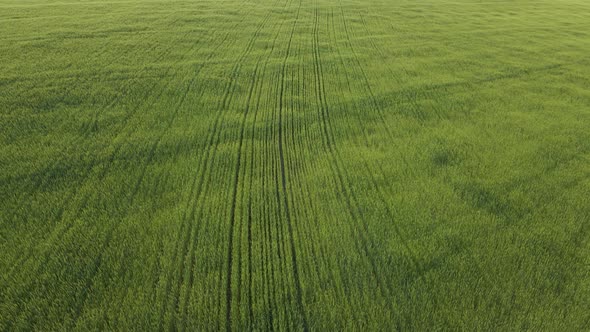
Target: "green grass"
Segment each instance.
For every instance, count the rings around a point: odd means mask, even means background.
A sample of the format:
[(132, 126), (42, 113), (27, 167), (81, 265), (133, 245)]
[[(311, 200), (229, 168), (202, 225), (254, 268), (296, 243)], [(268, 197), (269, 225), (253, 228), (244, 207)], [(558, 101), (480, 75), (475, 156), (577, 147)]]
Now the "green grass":
[(446, 0), (112, 1), (0, 0), (0, 330), (246, 330), (539, 330), (576, 331), (590, 328), (590, 2), (579, 0), (524, 0), (504, 1)]

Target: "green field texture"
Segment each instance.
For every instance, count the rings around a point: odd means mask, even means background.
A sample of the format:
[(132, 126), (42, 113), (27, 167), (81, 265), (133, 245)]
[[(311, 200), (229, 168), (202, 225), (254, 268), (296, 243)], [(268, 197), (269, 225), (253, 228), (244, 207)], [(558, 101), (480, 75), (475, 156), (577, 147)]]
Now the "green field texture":
[(583, 0), (219, 0), (90, 0), (0, 0), (0, 330), (140, 330), (265, 330), (578, 331), (590, 329), (590, 2)]

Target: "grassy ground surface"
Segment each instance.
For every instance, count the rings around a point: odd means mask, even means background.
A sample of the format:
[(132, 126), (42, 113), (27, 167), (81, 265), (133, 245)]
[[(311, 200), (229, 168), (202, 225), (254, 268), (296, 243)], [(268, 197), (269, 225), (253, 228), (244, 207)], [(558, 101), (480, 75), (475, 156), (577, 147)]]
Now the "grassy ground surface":
[(334, 0), (184, 1), (104, 1), (0, 0), (0, 330), (108, 329), (112, 330), (307, 329), (584, 330), (590, 327), (590, 2), (580, 0), (450, 1)]

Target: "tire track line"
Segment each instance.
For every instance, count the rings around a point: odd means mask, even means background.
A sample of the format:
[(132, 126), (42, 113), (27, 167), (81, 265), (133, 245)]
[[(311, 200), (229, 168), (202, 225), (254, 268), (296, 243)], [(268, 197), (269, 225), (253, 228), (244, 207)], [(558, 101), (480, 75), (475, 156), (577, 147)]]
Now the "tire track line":
[(344, 14), (343, 6), (341, 0), (339, 1), (340, 8), (345, 35), (349, 45), (349, 47), (352, 52), (354, 56), (355, 61), (361, 73), (366, 86), (370, 96), (371, 96), (371, 102), (375, 110), (377, 111), (382, 123), (383, 127), (387, 134), (390, 139), (392, 139), (393, 135), (386, 121), (382, 110), (376, 101), (376, 98), (374, 93), (369, 82), (368, 77), (358, 57), (358, 55), (351, 41), (349, 29)]
[[(336, 33), (337, 30), (335, 25), (334, 10), (332, 8), (330, 15), (330, 19), (332, 23), (331, 28), (333, 35), (334, 40), (336, 45), (335, 46), (342, 67), (342, 71), (344, 74), (347, 89), (350, 95), (353, 95), (353, 91), (350, 78), (348, 69), (346, 64), (344, 60), (341, 49), (337, 44), (338, 39)], [(360, 125), (362, 134), (364, 141), (364, 145), (368, 147), (370, 146), (369, 140), (364, 124), (361, 114), (357, 111), (355, 115)], [(346, 100), (345, 95), (343, 90), (340, 90), (342, 100)], [(350, 101), (355, 107), (356, 110), (358, 107), (357, 103), (353, 100)], [(356, 139), (355, 135), (352, 137)]]
[[(233, 244), (234, 230), (236, 219), (236, 208), (240, 182), (240, 174), (242, 158), (242, 149), (247, 118), (249, 113), (253, 94), (257, 83), (261, 58), (259, 58), (255, 66), (243, 116), (241, 123), (239, 137), (239, 141), (237, 153), (237, 160), (234, 175), (234, 183), (232, 191), (232, 200), (230, 212), (230, 224), (229, 228), (228, 241), (226, 279), (226, 330), (231, 331), (232, 288), (233, 254)], [(258, 38), (261, 31), (271, 17), (272, 12), (270, 11), (259, 26), (249, 43), (244, 54), (244, 58), (249, 54), (253, 47), (255, 42)], [(241, 278), (241, 268), (237, 275)], [(238, 286), (242, 283), (238, 280)], [(241, 262), (241, 257), (238, 261)], [(241, 246), (239, 251), (241, 253)], [(242, 195), (243, 198), (243, 190)]]
[(326, 98), (325, 85), (323, 82), (323, 73), (319, 49), (319, 36), (318, 28), (319, 14), (316, 7), (316, 16), (314, 20), (314, 51), (316, 67), (317, 92), (320, 106), (320, 110), (324, 133), (326, 137), (326, 146), (332, 159), (331, 166), (333, 172), (336, 176), (337, 183), (341, 190), (339, 191), (344, 197), (349, 214), (353, 221), (360, 220), (362, 225), (363, 231), (357, 231), (357, 238), (360, 242), (360, 251), (363, 252), (370, 264), (373, 275), (376, 281), (382, 297), (385, 301), (392, 312), (395, 312), (395, 308), (388, 300), (392, 293), (385, 283), (381, 280), (375, 260), (370, 249), (370, 240), (367, 238), (369, 233), (368, 226), (365, 219), (361, 216), (357, 215), (356, 211), (360, 210), (360, 205), (351, 187), (350, 183), (346, 180), (348, 177), (346, 170), (341, 167), (342, 161), (338, 148), (334, 144), (333, 128), (329, 116), (329, 107)]
[[(405, 96), (409, 101), (409, 102), (412, 107), (412, 112), (415, 118), (425, 122), (426, 117), (423, 112), (419, 111), (418, 100), (419, 100), (418, 96), (421, 95), (434, 100), (438, 100), (432, 92), (432, 91), (427, 89), (421, 92), (421, 93), (413, 91), (406, 91)], [(377, 45), (373, 39), (369, 37), (368, 39), (371, 46), (378, 54), (382, 59), (388, 58), (383, 50)], [(359, 17), (363, 27), (367, 36), (372, 36), (365, 19), (361, 12), (359, 12)], [(388, 72), (396, 79), (397, 83), (401, 83), (400, 78), (389, 66), (385, 66)], [(442, 118), (441, 111), (437, 109), (435, 109), (439, 118)], [(404, 71), (407, 75), (407, 70), (403, 68)], [(378, 105), (379, 104), (375, 99), (375, 104)]]
[[(383, 191), (379, 187), (375, 178), (374, 174), (374, 170), (371, 170), (367, 161), (363, 158), (364, 165), (367, 171), (370, 176), (372, 184), (374, 188), (378, 193), (379, 198), (383, 204), (387, 214), (391, 220), (394, 220), (392, 211), (389, 206), (385, 200), (383, 195)], [(405, 239), (402, 235), (401, 231), (398, 224), (394, 222), (394, 230), (402, 242), (402, 244), (412, 263), (418, 272), (422, 270), (414, 252), (409, 245)], [(378, 55), (384, 56), (383, 52), (371, 39), (370, 43), (375, 50), (380, 54)], [(367, 34), (370, 35), (366, 22), (363, 17), (361, 13), (359, 13), (362, 22), (364, 27)], [(389, 67), (387, 67), (388, 71), (395, 77), (397, 77)], [(385, 176), (384, 170), (380, 167), (379, 168), (381, 175)], [(359, 121), (359, 125), (363, 126), (362, 121)], [(407, 160), (406, 162), (404, 158), (404, 162), (407, 166)], [(350, 43), (350, 38), (346, 37), (349, 41)], [(340, 9), (343, 10), (341, 6)], [(344, 21), (344, 15), (343, 18)]]
[[(232, 99), (232, 93), (235, 88), (235, 78), (241, 69), (242, 63), (251, 50), (254, 40), (257, 36), (257, 32), (256, 35), (252, 37), (250, 44), (235, 64), (231, 74), (231, 78), (226, 87), (226, 91), (224, 94), (223, 100), (218, 108), (222, 110), (218, 115), (208, 140), (206, 157), (203, 159), (204, 163), (202, 169), (205, 168), (205, 173), (201, 178), (199, 182), (199, 186), (197, 197), (191, 211), (191, 219), (195, 221), (195, 212), (197, 204), (202, 196), (202, 194), (208, 190), (207, 183), (204, 183), (205, 189), (201, 191), (204, 179), (211, 176), (210, 170), (212, 169), (211, 164), (215, 155), (220, 136), (219, 124), (223, 111), (228, 109)], [(182, 252), (186, 252), (184, 256), (190, 255), (190, 261), (188, 271), (187, 273), (191, 273), (189, 277), (189, 285), (186, 289), (185, 297), (188, 301), (188, 295), (192, 287), (193, 265), (194, 267), (195, 255), (194, 250), (188, 249), (186, 243)], [(192, 238), (190, 248), (195, 246), (197, 229), (189, 232), (191, 234), (190, 238)], [(200, 209), (196, 218), (196, 219), (200, 219), (204, 209)], [(217, 142), (213, 143), (213, 141), (217, 135)], [(184, 264), (181, 265), (181, 270), (184, 270)], [(211, 155), (211, 146), (213, 146), (213, 152)], [(186, 306), (183, 306), (184, 310), (188, 310)], [(176, 306), (178, 312), (178, 303), (176, 299), (177, 304)], [(222, 311), (218, 307), (218, 312)], [(205, 166), (209, 163), (209, 167)], [(192, 228), (192, 223), (189, 227)], [(188, 239), (184, 241), (187, 243)], [(222, 304), (220, 300), (219, 305)]]
[(287, 61), (290, 54), (293, 37), (297, 23), (299, 19), (302, 4), (300, 0), (296, 17), (291, 31), (284, 60), (283, 60), (281, 80), (279, 94), (278, 132), (278, 143), (280, 167), (283, 202), (289, 235), (291, 253), (291, 257), (293, 264), (293, 274), (295, 286), (297, 305), (300, 317), (305, 331), (309, 330), (308, 324), (302, 297), (301, 282), (299, 276), (299, 271), (297, 263), (297, 257), (294, 239), (292, 222), (289, 208), (289, 204), (287, 188), (287, 184), (283, 143), (283, 124), (284, 102), (285, 79), (286, 75)]
[[(205, 63), (197, 68), (196, 72), (190, 80), (179, 101), (171, 117), (167, 122), (165, 127), (152, 145), (149, 152), (148, 157), (144, 163), (139, 177), (129, 198), (128, 206), (131, 206), (136, 197), (139, 192), (140, 187), (145, 177), (147, 169), (152, 160), (159, 145), (162, 139), (167, 133), (176, 119), (186, 100), (189, 93), (193, 88), (195, 82), (205, 65)], [(118, 222), (109, 232), (106, 240), (102, 247), (101, 253), (98, 258), (98, 265), (94, 272), (96, 274), (106, 248), (107, 248), (113, 235), (120, 225)], [(86, 291), (81, 308), (80, 306), (76, 311), (78, 315), (75, 320), (76, 322), (79, 317), (81, 309), (84, 305), (88, 293)], [(207, 60), (208, 61), (215, 52), (211, 52)], [(107, 174), (105, 173), (103, 173), (103, 177)], [(87, 288), (91, 287), (91, 283)], [(94, 275), (90, 280), (93, 280)], [(203, 91), (199, 94), (202, 95)]]
[[(167, 122), (166, 126), (164, 129), (154, 142), (151, 147), (148, 157), (144, 163), (141, 170), (140, 175), (135, 184), (127, 203), (128, 207), (132, 205), (138, 193), (147, 171), (148, 166), (150, 165), (155, 155), (156, 150), (165, 134), (167, 133), (176, 119), (181, 108), (185, 102), (186, 98), (194, 83), (199, 73), (201, 68), (199, 69), (188, 85), (181, 98), (171, 117)], [(97, 273), (102, 261), (102, 258), (106, 250), (109, 245), (113, 235), (122, 223), (118, 223), (113, 226), (108, 233), (105, 241), (101, 247), (102, 248), (96, 262), (96, 266), (91, 277), (88, 281), (85, 289), (89, 290), (92, 286), (92, 281)], [(75, 310), (76, 314), (73, 322), (77, 322), (81, 314), (81, 309), (83, 308), (88, 296), (87, 290), (84, 294), (81, 305)]]
[[(251, 154), (249, 191), (248, 208), (248, 274), (249, 278), (248, 283), (248, 302), (250, 325), (250, 329), (253, 329), (254, 317), (252, 305), (253, 301), (252, 296), (252, 191), (253, 193), (252, 186), (254, 177), (255, 153), (255, 144), (254, 144), (256, 128), (258, 117), (258, 111), (261, 107), (261, 99), (262, 93), (258, 93), (255, 107), (256, 111), (253, 116), (252, 131), (252, 141), (253, 141)], [(277, 29), (277, 33), (274, 38), (271, 46), (263, 66), (258, 85), (259, 91), (262, 91), (264, 79), (269, 61), (274, 51), (278, 37), (282, 27), (283, 23), (282, 20)]]
[[(179, 279), (175, 282), (171, 282), (169, 277), (165, 283), (165, 289), (166, 299), (163, 303), (160, 313), (160, 328), (162, 330), (166, 312), (171, 315), (169, 325), (170, 329), (177, 328), (175, 314), (180, 312), (180, 296), (181, 288), (185, 283), (180, 280), (185, 280), (187, 284), (192, 285), (192, 268), (188, 269), (189, 273), (188, 276), (185, 271), (185, 263), (188, 259), (191, 268), (194, 263), (194, 251), (188, 250), (189, 244), (194, 245), (195, 234), (199, 227), (195, 228), (190, 220), (194, 220), (197, 205), (200, 199), (207, 172), (206, 166), (209, 162), (210, 156), (210, 144), (207, 144), (207, 149), (205, 154), (201, 156), (200, 160), (202, 163), (200, 170), (204, 170), (205, 174), (199, 178), (197, 171), (192, 182), (186, 209), (182, 212), (181, 225), (176, 242), (177, 245), (174, 251), (172, 262), (175, 262), (180, 266), (176, 275)], [(228, 31), (223, 38), (217, 45), (208, 55), (203, 66), (212, 59), (221, 46), (225, 44), (231, 34), (232, 28), (228, 28)], [(170, 291), (172, 284), (178, 285), (172, 296), (167, 295)], [(192, 208), (190, 199), (196, 191), (196, 198), (193, 202)], [(209, 137), (209, 142), (211, 141), (215, 131), (213, 131)], [(181, 234), (186, 234), (184, 240), (180, 241)], [(233, 26), (236, 27), (245, 19), (242, 19)], [(186, 295), (190, 291), (191, 287), (187, 287)], [(188, 296), (184, 302), (188, 302)], [(184, 313), (184, 303), (183, 306), (182, 313)], [(187, 218), (187, 211), (190, 211)], [(205, 92), (202, 90), (201, 95)], [(181, 330), (184, 327), (180, 326)], [(187, 229), (183, 232), (186, 227)]]
[[(190, 203), (191, 203), (190, 197), (193, 196), (197, 186), (198, 172), (193, 179), (191, 184), (191, 188), (189, 194), (189, 200), (187, 201), (187, 205), (183, 212), (182, 219), (181, 229), (178, 234), (179, 236), (176, 241), (177, 245), (175, 249), (172, 261), (175, 262), (177, 261), (177, 254), (179, 249), (180, 249), (178, 245), (181, 243), (180, 239), (180, 235), (187, 224), (187, 212), (191, 207)], [(217, 45), (208, 55), (203, 63), (203, 67), (205, 67), (207, 62), (210, 60), (217, 51), (227, 40), (230, 34), (229, 32), (224, 35), (221, 41)], [(170, 279), (164, 283), (166, 284), (165, 289), (167, 295), (170, 291), (169, 289)], [(200, 160), (202, 161), (206, 161), (203, 155), (201, 155)], [(204, 90), (202, 90), (199, 95), (200, 96), (204, 95)], [(163, 317), (163, 310), (161, 310), (161, 318)], [(234, 25), (236, 27), (241, 21)], [(191, 232), (186, 232), (188, 237), (188, 235)], [(162, 324), (162, 318), (159, 323)], [(160, 329), (163, 327), (160, 324)], [(231, 27), (227, 29), (231, 30)], [(192, 212), (194, 213), (194, 209)]]
[[(254, 144), (251, 152), (250, 187), (250, 197), (248, 201), (248, 236), (249, 240), (248, 244), (249, 260), (249, 315), (251, 323), (250, 328), (253, 329), (254, 317), (252, 305), (253, 301), (252, 296), (252, 238), (252, 188), (255, 159), (255, 146)], [(268, 281), (263, 289), (263, 300), (266, 304), (265, 307), (270, 309), (270, 314), (269, 321), (271, 331), (273, 328), (273, 320), (270, 287)], [(284, 22), (282, 20), (277, 29), (277, 33), (274, 39), (262, 70), (261, 77), (264, 78), (266, 75), (267, 67), (273, 53)], [(262, 92), (257, 95), (256, 108), (257, 112), (254, 113), (254, 117), (252, 125), (252, 138), (254, 141), (258, 117), (258, 111), (261, 107), (261, 102)], [(270, 278), (268, 268), (268, 264), (265, 264), (264, 258), (261, 263), (262, 271), (262, 282), (266, 281)], [(261, 224), (263, 239), (270, 238), (264, 223), (264, 216), (269, 215), (264, 212)], [(264, 244), (271, 241), (264, 241), (260, 247), (260, 258), (267, 257), (266, 262), (269, 261)], [(262, 163), (261, 177), (263, 182), (263, 189), (265, 180), (264, 171), (264, 163)], [(259, 82), (259, 89), (262, 91), (264, 79), (260, 79)], [(265, 153), (266, 149), (262, 149), (262, 153)], [(268, 160), (267, 157), (262, 160)]]
[[(311, 192), (307, 189), (307, 183), (298, 186), (303, 208), (296, 210), (296, 219), (306, 221), (306, 225), (303, 225), (303, 231), (306, 235), (304, 238), (309, 241), (303, 241), (302, 246), (307, 243), (309, 248), (307, 249), (311, 254), (313, 263), (310, 269), (310, 278), (313, 278), (314, 273), (319, 282), (321, 279), (320, 267), (317, 260), (317, 254), (316, 245), (312, 235), (310, 222), (311, 217), (308, 212), (308, 208), (313, 210), (313, 206), (305, 206), (308, 201), (305, 197)], [(295, 102), (298, 96), (303, 96), (305, 92), (305, 59), (304, 55), (303, 42), (300, 41), (297, 48), (297, 53), (300, 58), (296, 72), (295, 82), (301, 83), (296, 85), (296, 90), (292, 89), (292, 108), (296, 114), (305, 109), (305, 105), (299, 101)], [(305, 137), (296, 141), (295, 135), (291, 135), (291, 143), (297, 160), (305, 160), (304, 152), (306, 151), (304, 143)], [(295, 178), (301, 178), (307, 171), (307, 163), (303, 162), (299, 167), (293, 166), (291, 171)], [(303, 134), (305, 126), (303, 121), (294, 122), (296, 117), (292, 117), (292, 130)], [(296, 193), (290, 186), (290, 196), (294, 207), (298, 201)], [(300, 233), (297, 238), (302, 238)]]

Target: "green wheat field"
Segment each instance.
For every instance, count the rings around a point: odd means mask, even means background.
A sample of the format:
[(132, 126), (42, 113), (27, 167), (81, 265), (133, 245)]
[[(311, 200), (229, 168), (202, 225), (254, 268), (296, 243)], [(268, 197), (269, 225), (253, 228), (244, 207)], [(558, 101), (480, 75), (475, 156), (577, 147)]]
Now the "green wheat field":
[(139, 331), (271, 330), (351, 331), (581, 331), (590, 329), (590, 1), (583, 0), (279, 0), (0, 0), (0, 331), (100, 330)]

